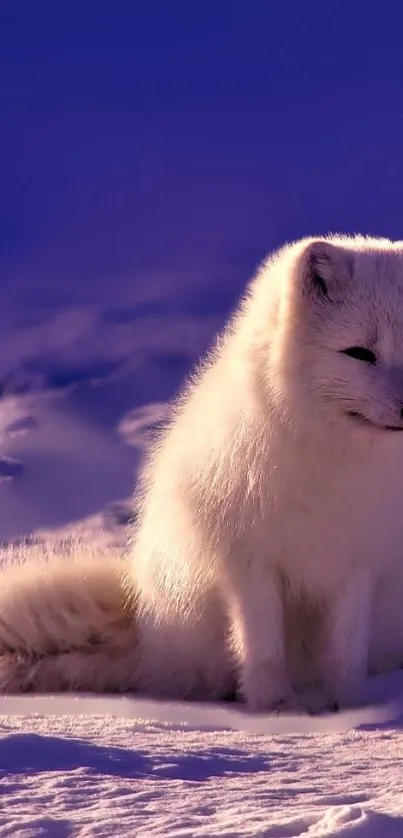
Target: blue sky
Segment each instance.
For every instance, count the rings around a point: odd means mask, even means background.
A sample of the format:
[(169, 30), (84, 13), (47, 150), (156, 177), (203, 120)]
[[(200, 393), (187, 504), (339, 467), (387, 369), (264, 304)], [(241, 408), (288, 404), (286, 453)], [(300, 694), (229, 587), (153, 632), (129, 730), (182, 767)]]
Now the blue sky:
[(0, 270), (3, 285), (21, 282), (32, 300), (43, 294), (63, 295), (73, 287), (94, 297), (121, 276), (139, 284), (157, 272), (172, 277), (172, 293), (187, 294), (204, 287), (208, 299), (224, 305), (240, 288), (264, 253), (287, 239), (314, 232), (357, 231), (403, 238), (403, 8), (400, 2), (323, 2), (173, 3), (33, 3), (3, 0), (0, 11)]

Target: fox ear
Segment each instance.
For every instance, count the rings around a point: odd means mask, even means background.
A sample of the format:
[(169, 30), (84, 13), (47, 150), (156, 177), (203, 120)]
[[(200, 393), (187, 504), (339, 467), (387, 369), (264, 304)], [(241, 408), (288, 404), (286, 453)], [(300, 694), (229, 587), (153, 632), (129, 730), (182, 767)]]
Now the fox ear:
[(319, 302), (336, 302), (342, 300), (345, 296), (345, 287), (351, 278), (353, 269), (351, 254), (344, 248), (326, 241), (319, 240), (310, 243), (306, 248), (303, 255), (304, 266), (303, 271), (303, 289), (306, 296)]

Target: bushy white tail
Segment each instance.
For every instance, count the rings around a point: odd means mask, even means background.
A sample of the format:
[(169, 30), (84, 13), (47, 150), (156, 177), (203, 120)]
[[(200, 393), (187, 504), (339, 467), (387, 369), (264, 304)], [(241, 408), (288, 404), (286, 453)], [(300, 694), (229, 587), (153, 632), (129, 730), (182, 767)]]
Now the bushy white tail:
[(102, 691), (125, 691), (133, 688), (136, 648), (134, 613), (134, 597), (126, 582), (125, 562), (117, 556), (95, 555), (92, 551), (77, 545), (53, 554), (41, 549), (25, 551), (15, 551), (9, 556), (0, 574), (0, 692), (79, 690)]

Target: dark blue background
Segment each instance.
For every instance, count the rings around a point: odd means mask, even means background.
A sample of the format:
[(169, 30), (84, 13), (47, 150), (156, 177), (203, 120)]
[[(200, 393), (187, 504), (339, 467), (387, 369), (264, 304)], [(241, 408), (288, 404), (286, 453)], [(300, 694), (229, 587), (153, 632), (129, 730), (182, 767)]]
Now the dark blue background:
[(226, 306), (266, 251), (284, 240), (313, 232), (348, 231), (403, 237), (403, 8), (401, 2), (338, 2), (299, 0), (232, 3), (153, 2), (109, 3), (25, 2), (3, 0), (0, 7), (0, 268), (2, 285), (22, 287), (29, 300), (49, 295), (61, 299), (73, 292), (92, 300), (119, 281), (145, 284), (156, 272), (165, 277), (173, 294), (195, 294), (201, 305)]

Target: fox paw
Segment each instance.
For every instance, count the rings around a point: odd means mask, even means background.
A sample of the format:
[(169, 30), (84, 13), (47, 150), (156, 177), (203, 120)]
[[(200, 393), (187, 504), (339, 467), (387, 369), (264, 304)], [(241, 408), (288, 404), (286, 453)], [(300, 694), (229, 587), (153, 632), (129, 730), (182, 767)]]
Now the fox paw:
[(361, 681), (354, 681), (352, 677), (350, 682), (346, 681), (335, 684), (328, 685), (326, 690), (327, 708), (330, 712), (337, 712), (342, 709), (353, 708), (359, 706), (365, 705), (367, 698), (365, 690), (365, 682)]
[(254, 713), (307, 713), (311, 710), (302, 697), (297, 694), (288, 680), (283, 674), (276, 673), (274, 667), (267, 664), (263, 664), (257, 667), (244, 669), (243, 676), (242, 694), (246, 703), (248, 710)]

